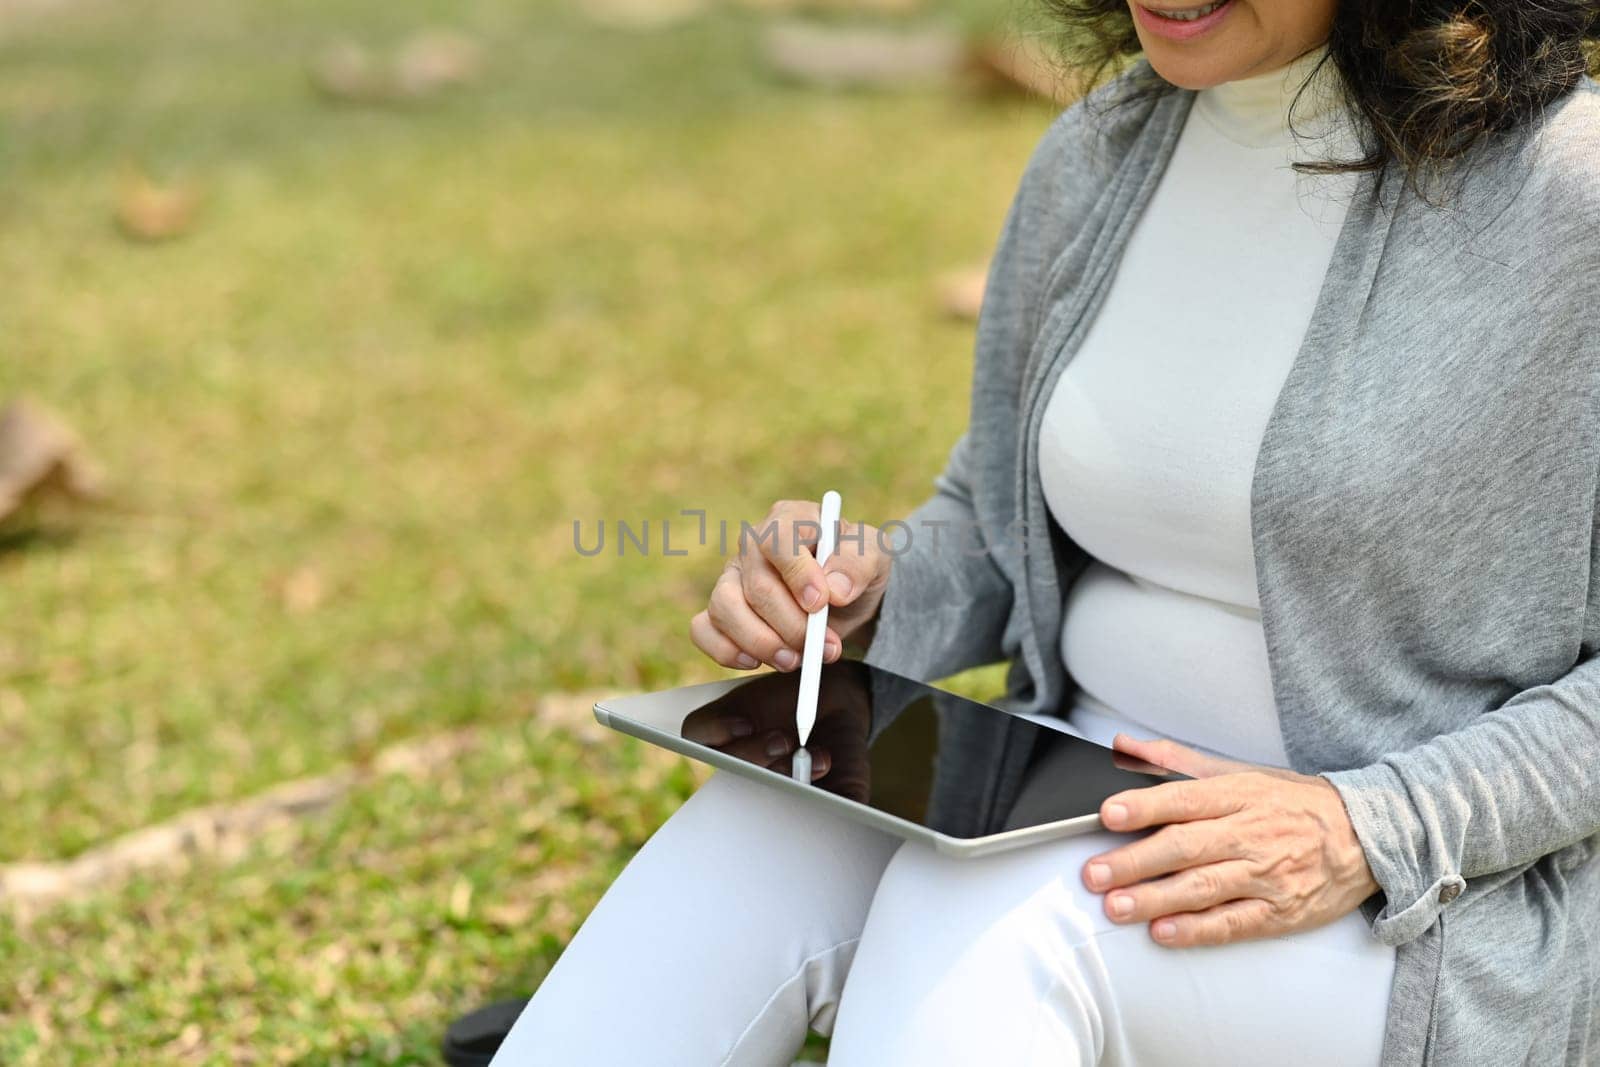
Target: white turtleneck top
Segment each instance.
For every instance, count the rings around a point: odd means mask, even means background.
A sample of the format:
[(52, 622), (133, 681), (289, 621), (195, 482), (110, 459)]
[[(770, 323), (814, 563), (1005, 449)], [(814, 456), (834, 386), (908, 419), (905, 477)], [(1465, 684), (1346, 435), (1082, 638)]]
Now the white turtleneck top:
[(1060, 653), (1077, 688), (1067, 719), (1075, 729), (1106, 744), (1118, 729), (1142, 736), (1165, 736), (1236, 758), (1286, 767), (1260, 616), (1251, 533), (1251, 481), (1262, 432), (1307, 329), (1354, 184), (1352, 177), (1302, 175), (1289, 168), (1292, 160), (1349, 156), (1355, 144), (1333, 92), (1338, 73), (1327, 63), (1290, 113), (1296, 92), (1322, 56), (1319, 51), (1278, 70), (1200, 91), (1169, 166), (1133, 232), (1109, 293), (1079, 350), (1059, 377), (1043, 416), (1039, 461), (1044, 493), (1054, 519), (1094, 560), (1068, 592)]

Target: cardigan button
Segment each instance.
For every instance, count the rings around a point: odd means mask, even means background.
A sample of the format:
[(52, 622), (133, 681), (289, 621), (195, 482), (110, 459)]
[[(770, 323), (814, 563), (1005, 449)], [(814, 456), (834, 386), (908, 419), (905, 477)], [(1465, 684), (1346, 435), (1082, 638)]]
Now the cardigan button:
[(1453, 882), (1440, 887), (1437, 896), (1439, 903), (1443, 904), (1447, 904), (1457, 899), (1462, 894), (1462, 888), (1459, 883)]

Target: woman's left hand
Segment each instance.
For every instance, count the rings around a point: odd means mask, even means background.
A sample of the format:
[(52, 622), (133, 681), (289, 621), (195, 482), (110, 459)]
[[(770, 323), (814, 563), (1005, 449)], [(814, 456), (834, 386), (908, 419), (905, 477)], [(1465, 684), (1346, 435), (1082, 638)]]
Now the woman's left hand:
[(1101, 820), (1110, 831), (1160, 830), (1088, 861), (1082, 879), (1092, 891), (1105, 894), (1105, 914), (1119, 924), (1145, 922), (1158, 943), (1173, 947), (1208, 945), (1280, 935), (1325, 925), (1352, 911), (1378, 889), (1339, 793), (1326, 779), (1208, 756), (1172, 741), (1139, 741), (1119, 734), (1113, 744), (1117, 751), (1194, 778), (1113, 794), (1101, 807)]

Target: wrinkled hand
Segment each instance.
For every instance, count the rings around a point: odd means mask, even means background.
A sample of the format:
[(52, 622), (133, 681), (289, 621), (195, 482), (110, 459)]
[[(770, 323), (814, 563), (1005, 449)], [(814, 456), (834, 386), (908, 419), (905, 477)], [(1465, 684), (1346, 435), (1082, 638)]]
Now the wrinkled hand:
[(893, 562), (874, 527), (841, 519), (834, 554), (821, 566), (815, 556), (820, 529), (820, 505), (810, 501), (778, 501), (748, 538), (741, 530), (739, 554), (729, 560), (711, 592), (707, 607), (692, 617), (689, 630), (695, 646), (724, 667), (752, 670), (764, 663), (787, 673), (800, 665), (808, 615), (827, 603), (830, 607), (822, 660), (829, 664), (841, 659), (844, 639), (863, 632), (878, 613)]
[(1101, 807), (1101, 821), (1113, 831), (1159, 830), (1089, 861), (1081, 872), (1086, 886), (1105, 895), (1105, 914), (1118, 924), (1149, 923), (1153, 939), (1174, 948), (1276, 936), (1321, 926), (1350, 913), (1378, 889), (1339, 793), (1326, 779), (1208, 756), (1172, 741), (1140, 741), (1119, 734), (1113, 743), (1116, 751), (1195, 778), (1127, 791), (1109, 797)]

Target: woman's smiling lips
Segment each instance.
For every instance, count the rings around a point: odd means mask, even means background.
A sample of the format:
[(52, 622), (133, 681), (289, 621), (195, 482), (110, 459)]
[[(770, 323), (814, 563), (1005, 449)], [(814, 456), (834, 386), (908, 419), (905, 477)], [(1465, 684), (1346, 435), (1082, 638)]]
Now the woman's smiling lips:
[(1139, 23), (1146, 31), (1168, 39), (1181, 41), (1190, 40), (1207, 33), (1227, 18), (1236, 0), (1216, 0), (1216, 2), (1195, 5), (1152, 7), (1136, 2), (1132, 5)]

